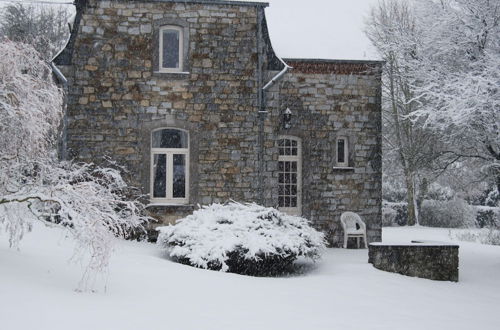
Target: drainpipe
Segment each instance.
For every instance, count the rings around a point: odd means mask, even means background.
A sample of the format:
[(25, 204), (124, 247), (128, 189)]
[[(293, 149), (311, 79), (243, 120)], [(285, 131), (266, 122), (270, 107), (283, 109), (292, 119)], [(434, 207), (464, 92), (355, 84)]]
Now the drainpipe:
[(265, 196), (264, 187), (264, 127), (265, 120), (268, 112), (266, 108), (266, 91), (282, 78), (291, 67), (286, 64), (281, 58), (277, 57), (285, 67), (266, 84), (261, 89), (263, 77), (263, 54), (261, 42), (263, 39), (262, 27), (264, 14), (264, 8), (258, 10), (258, 36), (257, 40), (258, 58), (258, 75), (259, 91), (258, 95), (259, 109), (258, 113), (259, 117), (258, 144), (259, 149), (258, 152), (258, 174), (259, 180), (258, 184), (259, 188), (259, 204), (264, 205)]
[(63, 115), (63, 120), (61, 130), (62, 131), (61, 136), (61, 142), (59, 145), (59, 156), (61, 160), (67, 160), (67, 110), (66, 106), (67, 106), (68, 83), (67, 79), (52, 61), (50, 64), (53, 72), (56, 76), (63, 86), (64, 95), (63, 100), (63, 106), (65, 107)]

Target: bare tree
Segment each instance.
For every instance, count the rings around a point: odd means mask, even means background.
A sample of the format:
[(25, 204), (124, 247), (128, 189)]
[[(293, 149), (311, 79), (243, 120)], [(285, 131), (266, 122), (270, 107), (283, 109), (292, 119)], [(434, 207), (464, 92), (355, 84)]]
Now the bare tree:
[(70, 12), (62, 6), (56, 6), (25, 4), (9, 4), (2, 9), (3, 14), (0, 17), (0, 36), (3, 35), (11, 40), (30, 44), (47, 60), (51, 60), (55, 54), (63, 48), (69, 37), (68, 21), (70, 17)]

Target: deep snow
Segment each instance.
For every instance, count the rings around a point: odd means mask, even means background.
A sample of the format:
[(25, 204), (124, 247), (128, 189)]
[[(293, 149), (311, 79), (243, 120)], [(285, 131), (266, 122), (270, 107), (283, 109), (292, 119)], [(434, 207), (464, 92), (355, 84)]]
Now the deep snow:
[[(377, 270), (367, 263), (367, 250), (328, 249), (323, 259), (305, 275), (285, 278), (256, 278), (192, 268), (164, 259), (156, 246), (148, 243), (120, 242), (116, 254), (112, 258), (106, 293), (102, 289), (104, 282), (98, 283), (99, 293), (78, 293), (74, 291), (81, 274), (79, 265), (68, 263), (73, 243), (58, 230), (36, 225), (33, 232), (25, 236), (19, 251), (8, 248), (6, 234), (0, 233), (0, 330), (113, 329), (218, 329), (399, 329), (498, 329), (498, 314), (500, 303), (500, 247), (480, 245), (475, 243), (460, 243), (460, 283), (439, 282), (402, 276)], [(449, 240), (448, 229), (412, 228), (384, 228), (383, 237), (385, 242), (408, 241), (412, 239)]]

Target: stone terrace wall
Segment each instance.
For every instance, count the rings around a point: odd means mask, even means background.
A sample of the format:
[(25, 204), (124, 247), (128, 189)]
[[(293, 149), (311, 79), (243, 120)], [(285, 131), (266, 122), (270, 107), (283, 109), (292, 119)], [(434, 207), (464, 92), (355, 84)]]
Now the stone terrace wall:
[[(339, 246), (343, 238), (343, 233), (340, 223), (340, 214), (345, 211), (352, 211), (360, 214), (367, 225), (368, 240), (372, 242), (381, 240), (381, 150), (380, 63), (352, 61), (290, 60), (285, 61), (293, 68), (273, 94), (274, 103), (282, 110), (288, 107), (293, 112), (291, 129), (283, 129), (282, 124), (278, 134), (297, 136), (303, 140), (303, 215), (314, 222), (316, 226), (326, 232), (331, 244)], [(349, 168), (336, 168), (336, 140), (338, 136), (348, 137), (349, 153)]]
[(375, 268), (386, 271), (414, 277), (426, 278), (434, 280), (458, 282), (459, 278), (459, 246), (435, 242), (412, 242), (412, 244), (391, 245), (387, 245), (380, 243), (370, 244), (369, 249), (369, 258), (368, 262), (373, 264)]

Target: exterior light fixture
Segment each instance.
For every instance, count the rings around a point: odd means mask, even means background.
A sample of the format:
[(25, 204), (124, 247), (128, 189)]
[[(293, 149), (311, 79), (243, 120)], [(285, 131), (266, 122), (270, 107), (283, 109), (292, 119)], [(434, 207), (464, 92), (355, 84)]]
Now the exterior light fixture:
[(284, 128), (287, 129), (289, 129), (291, 127), (292, 111), (288, 108), (284, 111), (283, 118)]

